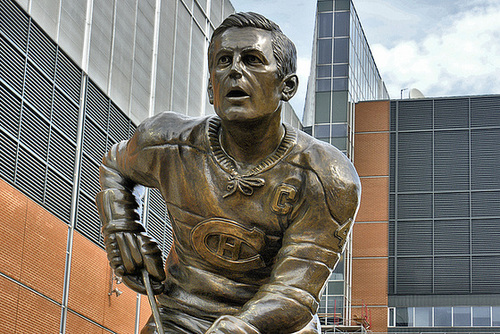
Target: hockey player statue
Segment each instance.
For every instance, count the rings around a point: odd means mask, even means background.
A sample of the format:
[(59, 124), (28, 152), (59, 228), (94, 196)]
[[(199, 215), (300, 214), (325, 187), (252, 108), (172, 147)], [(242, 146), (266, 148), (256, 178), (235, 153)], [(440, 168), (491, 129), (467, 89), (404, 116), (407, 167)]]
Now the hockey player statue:
[[(282, 105), (297, 93), (296, 48), (275, 23), (256, 13), (237, 13), (228, 17), (214, 32), (209, 47), (209, 76), (208, 95), (217, 115), (193, 118), (170, 112), (159, 114), (144, 121), (130, 140), (117, 144), (105, 155), (100, 171), (101, 191), (97, 197), (106, 249), (111, 266), (129, 287), (138, 292), (145, 293), (141, 272), (145, 269), (153, 281), (153, 289), (158, 301), (162, 330), (166, 333), (229, 333), (234, 334), (319, 333), (317, 313), (321, 291), (338, 261), (356, 214), (360, 198), (360, 181), (351, 163), (339, 150), (281, 122)], [(159, 189), (166, 203), (173, 230), (174, 242), (164, 266), (157, 244), (146, 233), (139, 216), (140, 194), (144, 186)], [(152, 317), (141, 333), (160, 333)]]

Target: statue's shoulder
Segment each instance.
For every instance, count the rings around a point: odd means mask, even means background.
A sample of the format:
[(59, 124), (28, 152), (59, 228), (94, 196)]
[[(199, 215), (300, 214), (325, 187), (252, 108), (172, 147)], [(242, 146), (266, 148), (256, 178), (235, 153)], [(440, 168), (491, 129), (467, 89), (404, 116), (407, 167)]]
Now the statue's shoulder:
[(192, 117), (173, 112), (162, 112), (143, 121), (138, 127), (135, 134), (139, 146), (143, 147), (170, 144), (177, 144), (196, 145), (201, 139), (208, 117)]
[(297, 146), (294, 154), (287, 158), (290, 162), (304, 169), (309, 170), (317, 176), (325, 195), (327, 203), (331, 213), (340, 224), (354, 216), (359, 204), (361, 192), (361, 185), (359, 177), (353, 165), (346, 155), (335, 147), (312, 137), (299, 130), (297, 138)]

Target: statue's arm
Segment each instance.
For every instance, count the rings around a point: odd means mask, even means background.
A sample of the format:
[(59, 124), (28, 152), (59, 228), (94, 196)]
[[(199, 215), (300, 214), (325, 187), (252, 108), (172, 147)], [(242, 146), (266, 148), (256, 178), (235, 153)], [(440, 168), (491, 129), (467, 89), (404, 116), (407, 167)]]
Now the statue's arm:
[(160, 293), (163, 288), (161, 283), (165, 278), (160, 251), (155, 241), (145, 234), (145, 230), (141, 222), (141, 209), (144, 186), (153, 187), (158, 186), (154, 176), (154, 168), (148, 165), (152, 152), (145, 147), (143, 137), (143, 132), (140, 127), (131, 139), (114, 145), (104, 157), (100, 169), (100, 183), (102, 191), (97, 194), (96, 201), (102, 226), (102, 231), (107, 254), (110, 265), (129, 287), (138, 292), (146, 293), (141, 278), (141, 269), (146, 268), (153, 279), (155, 292)]
[[(301, 329), (310, 322), (318, 308), (320, 295), (325, 283), (336, 265), (344, 248), (345, 242), (353, 223), (358, 207), (360, 192), (359, 180), (355, 174), (339, 181), (330, 182), (333, 186), (328, 189), (312, 189), (307, 195), (308, 200), (296, 220), (287, 228), (269, 283), (262, 286), (255, 296), (245, 305), (239, 315), (220, 317), (207, 333), (230, 333), (237, 334), (260, 333), (293, 333)], [(338, 206), (332, 201), (326, 201), (328, 191), (334, 193)], [(318, 180), (317, 184), (327, 184)], [(229, 332), (224, 328), (233, 328)]]

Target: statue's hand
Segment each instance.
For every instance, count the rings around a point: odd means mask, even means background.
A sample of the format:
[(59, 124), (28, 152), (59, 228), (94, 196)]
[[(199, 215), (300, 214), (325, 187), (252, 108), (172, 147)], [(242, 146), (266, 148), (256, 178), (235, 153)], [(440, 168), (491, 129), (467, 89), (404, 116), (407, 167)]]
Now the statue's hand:
[(220, 316), (207, 331), (206, 334), (260, 334), (259, 330), (253, 326), (247, 323), (236, 317), (232, 316)]
[(142, 280), (141, 270), (144, 268), (149, 272), (154, 293), (159, 294), (163, 291), (164, 287), (162, 282), (166, 279), (160, 249), (155, 241), (144, 233), (120, 232), (115, 233), (111, 233), (105, 237), (104, 241), (106, 248), (107, 255), (110, 265), (118, 276), (122, 277), (124, 283), (133, 290), (142, 294), (146, 294), (146, 289)]

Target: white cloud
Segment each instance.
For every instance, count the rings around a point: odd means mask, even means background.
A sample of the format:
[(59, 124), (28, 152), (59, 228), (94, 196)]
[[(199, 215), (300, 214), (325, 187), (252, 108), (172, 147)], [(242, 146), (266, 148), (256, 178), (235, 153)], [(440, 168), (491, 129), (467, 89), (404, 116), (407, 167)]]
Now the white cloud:
[(401, 88), (418, 88), (427, 96), (472, 95), (479, 94), (500, 93), (500, 3), (496, 1), (488, 1), (474, 7), (469, 7), (467, 11), (458, 14), (453, 17), (453, 23), (443, 28), (435, 30), (418, 41), (414, 40), (401, 41), (392, 47), (387, 47), (380, 44), (371, 45), (375, 60), (392, 98), (399, 98)]

